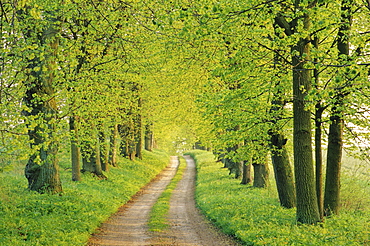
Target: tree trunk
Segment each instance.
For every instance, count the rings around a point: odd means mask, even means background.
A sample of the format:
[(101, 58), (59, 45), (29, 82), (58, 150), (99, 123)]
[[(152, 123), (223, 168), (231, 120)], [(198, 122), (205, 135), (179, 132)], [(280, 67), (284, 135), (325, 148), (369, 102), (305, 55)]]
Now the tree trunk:
[(257, 160), (252, 161), (252, 164), (254, 168), (254, 179), (253, 186), (256, 187), (260, 188), (264, 188), (268, 187), (269, 183), (269, 173), (267, 161), (267, 159), (266, 157), (264, 163), (260, 163), (259, 164), (260, 160), (256, 161)]
[(229, 171), (229, 175), (234, 174), (234, 178), (238, 177), (237, 176), (238, 170), (238, 165), (239, 167), (238, 163), (229, 158), (225, 158), (225, 162), (227, 167)]
[(135, 160), (136, 154), (136, 150), (137, 148), (135, 139), (136, 135), (135, 132), (135, 128), (134, 119), (130, 119), (128, 123), (127, 124), (126, 130), (127, 132), (125, 133), (126, 137), (124, 140), (125, 141), (126, 157), (127, 157), (131, 160)]
[[(233, 159), (226, 157), (225, 156), (222, 160), (222, 161), (224, 164), (224, 168), (228, 168), (229, 172), (229, 175), (234, 174), (236, 179), (238, 179), (242, 177), (243, 169), (243, 162), (238, 161), (234, 161)], [(235, 152), (238, 150), (239, 146), (240, 145), (236, 145), (232, 147), (227, 147), (226, 149), (228, 153), (233, 152), (231, 151)], [(227, 155), (225, 154), (221, 155), (223, 156)]]
[(293, 172), (290, 165), (288, 154), (286, 149), (286, 145), (287, 139), (281, 134), (275, 133), (271, 135), (271, 140), (272, 148), (271, 155), (272, 163), (274, 170), (275, 179), (279, 197), (280, 203), (283, 207), (290, 208), (295, 207), (296, 203), (296, 198)]
[(151, 130), (151, 124), (146, 124), (145, 128), (145, 132), (144, 137), (145, 141), (144, 146), (145, 150), (150, 151), (154, 150), (153, 149), (153, 132)]
[[(24, 37), (37, 45), (41, 49), (47, 53), (44, 57), (40, 57), (39, 53), (35, 54), (35, 58), (29, 61), (27, 68), (28, 72), (28, 77), (24, 83), (26, 90), (24, 100), (28, 110), (23, 112), (28, 118), (28, 133), (30, 141), (30, 146), (34, 151), (27, 163), (25, 170), (25, 175), (28, 180), (28, 189), (43, 193), (58, 193), (62, 191), (61, 181), (60, 181), (58, 160), (56, 156), (58, 151), (58, 143), (55, 139), (55, 124), (58, 110), (55, 99), (55, 95), (53, 85), (55, 78), (55, 72), (57, 51), (59, 42), (57, 35), (59, 31), (55, 17), (48, 16), (44, 18), (45, 24), (38, 20), (35, 20), (29, 12), (31, 8), (27, 5), (24, 9), (17, 12), (18, 16), (27, 26), (24, 31)], [(42, 33), (35, 28), (46, 24)], [(31, 127), (29, 123), (35, 123), (37, 126)]]
[(98, 134), (99, 134), (100, 152), (100, 158), (101, 166), (103, 171), (108, 172), (109, 170), (109, 147), (110, 145), (106, 137), (104, 126), (102, 130), (101, 128)]
[(231, 159), (227, 157), (226, 157), (229, 152), (233, 150), (233, 148), (229, 147), (226, 148), (226, 153), (223, 153), (222, 156), (222, 163), (224, 164), (224, 168), (227, 168), (229, 171), (229, 176), (233, 171), (233, 163)]
[[(343, 127), (344, 123), (343, 119), (344, 97), (348, 94), (345, 90), (352, 85), (347, 83), (349, 74), (345, 71), (344, 75), (346, 83), (340, 85), (336, 95), (334, 105), (331, 113), (328, 140), (327, 165), (326, 174), (324, 204), (324, 209), (325, 215), (338, 214), (340, 205), (340, 174), (342, 158), (343, 136)], [(341, 7), (341, 24), (339, 28), (337, 40), (338, 60), (343, 63), (348, 62), (350, 51), (349, 33), (352, 25), (352, 12), (351, 7), (354, 5), (353, 0), (342, 0)]]
[(96, 154), (95, 161), (95, 172), (94, 172), (97, 176), (102, 178), (106, 178), (104, 174), (103, 173), (102, 165), (101, 160), (101, 144), (99, 140), (98, 140), (95, 147), (95, 156)]
[[(322, 169), (323, 171), (322, 148), (322, 115), (326, 107), (321, 106), (321, 101), (318, 101), (315, 106), (315, 161), (315, 165), (316, 193), (320, 219), (322, 222), (324, 215), (323, 189), (323, 176)], [(319, 70), (315, 67), (314, 72), (314, 78), (316, 89), (317, 89), (320, 82), (319, 77)], [(314, 36), (313, 44), (316, 50), (319, 50), (319, 38)], [(318, 58), (314, 57), (314, 63), (317, 64), (319, 63)]]
[[(142, 131), (143, 133), (142, 125), (142, 118), (141, 114), (138, 114), (136, 117), (135, 132), (135, 136), (136, 148), (135, 153), (136, 151), (136, 157), (140, 159), (142, 159), (143, 141)], [(139, 108), (141, 108), (142, 101), (140, 97), (139, 102)]]
[(153, 136), (152, 140), (153, 148), (153, 149), (157, 149), (158, 147), (158, 143), (157, 139), (154, 138), (154, 134)]
[(101, 178), (105, 178), (104, 174), (103, 174), (101, 165), (99, 145), (97, 144), (94, 146), (84, 146), (83, 151), (82, 157), (83, 163), (83, 167), (82, 172), (87, 172), (92, 173), (92, 174)]
[[(314, 171), (313, 165), (311, 127), (311, 112), (306, 107), (305, 97), (311, 89), (311, 70), (306, 68), (310, 53), (310, 39), (300, 38), (296, 45), (292, 47), (293, 83), (293, 123), (294, 155), (294, 163), (296, 190), (297, 206), (297, 221), (306, 224), (313, 224), (320, 221), (320, 217), (318, 209)], [(310, 24), (310, 18), (307, 13), (304, 13), (302, 17), (303, 25), (303, 30), (309, 30)], [(296, 1), (296, 8), (300, 9), (300, 1)]]
[(252, 181), (251, 168), (252, 167), (251, 162), (245, 162), (243, 166), (243, 175), (242, 179), (241, 184), (248, 184), (252, 183)]
[(103, 173), (102, 167), (101, 164), (100, 147), (100, 143), (96, 126), (92, 125), (92, 137), (91, 142), (88, 142), (83, 145), (82, 151), (83, 167), (82, 171), (91, 173), (97, 177), (105, 179), (106, 177)]
[(243, 176), (243, 171), (244, 161), (237, 161), (239, 162), (235, 162), (236, 167), (235, 178), (237, 179), (241, 179)]
[[(281, 88), (284, 80), (281, 78), (281, 74), (286, 72), (282, 64), (286, 63), (277, 55), (278, 51), (274, 56), (274, 63), (275, 75), (272, 80), (275, 90), (272, 95), (273, 97), (270, 110), (270, 116), (273, 125), (268, 132), (270, 136), (270, 144), (272, 164), (274, 169), (275, 180), (278, 192), (280, 203), (283, 207), (290, 208), (295, 207), (296, 203), (296, 195), (293, 172), (290, 163), (286, 145), (287, 140), (283, 134), (281, 134), (281, 127), (278, 123), (282, 120), (282, 116), (284, 112), (285, 100), (285, 93)], [(279, 38), (279, 25), (276, 18), (274, 21), (274, 27), (275, 35)]]
[(78, 141), (78, 133), (77, 120), (76, 116), (71, 116), (69, 119), (69, 124), (71, 136), (71, 152), (72, 172), (72, 181), (81, 181), (80, 168), (81, 170), (80, 159), (80, 149)]
[(118, 135), (118, 124), (115, 124), (112, 131), (110, 142), (110, 151), (109, 155), (110, 159), (110, 162), (112, 166), (117, 167), (117, 153)]
[[(235, 179), (241, 179), (243, 176), (243, 171), (244, 161), (236, 161), (235, 164)], [(244, 142), (241, 143), (236, 145), (235, 148), (235, 152), (239, 152), (242, 147), (244, 144)], [(240, 125), (238, 125), (235, 129), (236, 131), (240, 130)]]
[(82, 172), (96, 173), (95, 172), (95, 160), (96, 158), (90, 146), (89, 147), (85, 145), (84, 145), (82, 149), (82, 164), (83, 162), (82, 168)]
[(203, 144), (199, 141), (197, 141), (196, 143), (195, 141), (194, 148), (194, 149), (205, 150), (206, 150), (206, 147), (202, 145)]
[(316, 192), (319, 211), (321, 221), (323, 219), (324, 211), (323, 192), (322, 183), (323, 185), (322, 165), (323, 167), (322, 152), (322, 145), (321, 147), (322, 139), (322, 118), (323, 108), (319, 102), (317, 105), (316, 103), (315, 122), (315, 152), (316, 174)]
[(133, 128), (130, 128), (129, 138), (127, 139), (127, 143), (128, 157), (131, 160), (135, 160), (136, 154), (136, 147), (137, 149), (135, 138), (135, 133)]
[(128, 155), (128, 129), (127, 125), (119, 124), (118, 126), (118, 130), (121, 141), (120, 142), (120, 155), (124, 157), (127, 157)]
[[(297, 213), (296, 212), (297, 221), (306, 224), (313, 224), (319, 222), (320, 218), (316, 194), (316, 189), (313, 162), (312, 154), (311, 119), (311, 114), (310, 110), (306, 109), (306, 104), (305, 97), (311, 89), (312, 80), (311, 75), (311, 69), (307, 68), (310, 52), (310, 37), (297, 37), (297, 43), (291, 47), (293, 75), (293, 125), (294, 165), (296, 189)], [(305, 9), (315, 7), (316, 1), (309, 1), (295, 0), (295, 13), (301, 14), (292, 21), (288, 23), (283, 14), (278, 13), (275, 18), (275, 24), (284, 29), (285, 34), (288, 36), (295, 34), (301, 35), (305, 31), (310, 32), (310, 26), (311, 22), (309, 14)], [(298, 30), (298, 23), (302, 24), (302, 31)]]
[(333, 213), (338, 215), (340, 203), (340, 171), (341, 167), (342, 147), (343, 125), (343, 121), (340, 115), (335, 115), (331, 117), (331, 122), (329, 130), (328, 143), (327, 161), (326, 176), (325, 188), (324, 207), (325, 215), (328, 216)]
[(232, 163), (230, 159), (225, 157), (222, 159), (223, 165), (224, 163), (224, 168), (227, 168), (229, 171), (229, 176), (231, 173), (232, 167)]
[[(28, 180), (28, 189), (36, 191), (40, 193), (51, 193), (53, 194), (62, 192), (62, 188), (59, 174), (59, 170), (58, 161), (56, 157), (57, 151), (57, 146), (53, 147), (50, 143), (47, 150), (41, 149), (38, 153), (31, 156), (28, 161), (25, 170), (25, 175)], [(41, 158), (40, 166), (38, 163), (38, 158)]]

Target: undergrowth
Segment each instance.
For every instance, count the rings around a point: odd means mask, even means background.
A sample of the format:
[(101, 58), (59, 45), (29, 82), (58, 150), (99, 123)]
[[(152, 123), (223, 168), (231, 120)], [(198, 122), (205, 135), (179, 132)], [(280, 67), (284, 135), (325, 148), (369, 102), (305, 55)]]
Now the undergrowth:
[(24, 167), (15, 168), (11, 171), (0, 173), (0, 245), (33, 245), (67, 245), (85, 245), (89, 237), (95, 229), (146, 184), (168, 164), (169, 157), (163, 151), (155, 151), (151, 152), (144, 152), (143, 160), (132, 161), (122, 158), (118, 161), (119, 167), (111, 168), (110, 172), (105, 173), (107, 180), (99, 180), (87, 174), (82, 176), (83, 182), (71, 182), (71, 171), (67, 162), (62, 159), (61, 163), (61, 177), (63, 185), (63, 193), (58, 195), (41, 194), (27, 190), (27, 182), (20, 170)]
[[(220, 163), (216, 163), (212, 154), (204, 151), (195, 150), (190, 152), (196, 161), (198, 173), (197, 179), (196, 198), (198, 205), (205, 215), (226, 233), (235, 236), (246, 245), (340, 245), (370, 245), (370, 217), (369, 212), (370, 190), (369, 181), (355, 180), (353, 176), (343, 175), (343, 204), (353, 204), (356, 200), (356, 206), (343, 206), (340, 215), (329, 218), (319, 225), (297, 225), (295, 215), (295, 209), (286, 209), (280, 206), (277, 197), (276, 189), (273, 185), (268, 189), (261, 189), (250, 186), (240, 185), (240, 180), (236, 180), (228, 175), (228, 171), (222, 168)], [(351, 190), (351, 197), (346, 191)], [(344, 199), (353, 199), (348, 202)]]
[(169, 227), (169, 225), (167, 220), (167, 216), (170, 208), (170, 200), (172, 193), (176, 187), (179, 181), (182, 179), (184, 171), (186, 167), (186, 163), (183, 157), (179, 158), (180, 163), (177, 170), (175, 176), (171, 180), (171, 181), (167, 186), (164, 192), (160, 196), (152, 208), (150, 214), (149, 222), (148, 223), (150, 232), (151, 231), (161, 232)]

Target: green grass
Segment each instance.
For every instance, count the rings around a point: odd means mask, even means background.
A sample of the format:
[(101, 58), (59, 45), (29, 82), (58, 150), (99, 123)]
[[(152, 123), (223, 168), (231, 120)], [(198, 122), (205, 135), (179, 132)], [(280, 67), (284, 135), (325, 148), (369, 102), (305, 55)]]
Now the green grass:
[(370, 211), (369, 207), (370, 193), (369, 181), (355, 180), (353, 176), (343, 175), (343, 204), (354, 202), (345, 199), (352, 199), (356, 202), (356, 206), (345, 206), (342, 210), (340, 215), (326, 219), (324, 223), (316, 226), (308, 225), (296, 225), (295, 209), (285, 209), (280, 206), (277, 197), (276, 189), (273, 185), (268, 189), (261, 189), (240, 185), (240, 180), (233, 179), (228, 175), (228, 171), (222, 168), (222, 164), (216, 163), (212, 154), (208, 152), (195, 150), (190, 153), (197, 162), (198, 174), (197, 178), (196, 199), (198, 205), (205, 215), (226, 233), (235, 236), (242, 241), (244, 245), (336, 245), (370, 245)]
[(164, 230), (168, 228), (169, 226), (167, 219), (167, 215), (170, 207), (170, 199), (173, 191), (176, 187), (178, 183), (183, 177), (183, 173), (186, 167), (186, 163), (183, 157), (179, 157), (180, 163), (175, 175), (167, 186), (164, 192), (160, 196), (150, 212), (150, 218), (148, 223), (150, 231), (155, 231), (159, 232)]
[(60, 195), (38, 194), (27, 189), (27, 182), (22, 173), (23, 167), (18, 167), (9, 172), (0, 173), (0, 245), (34, 245), (85, 245), (91, 233), (123, 204), (127, 202), (136, 192), (153, 178), (168, 164), (169, 156), (160, 150), (152, 152), (144, 152), (144, 157), (142, 161), (130, 161), (123, 158), (119, 159), (119, 168), (111, 168), (110, 172), (105, 173), (107, 180), (98, 180), (90, 175), (83, 175), (83, 182), (71, 182), (71, 171), (67, 162), (62, 159), (61, 164), (61, 175), (64, 192)]

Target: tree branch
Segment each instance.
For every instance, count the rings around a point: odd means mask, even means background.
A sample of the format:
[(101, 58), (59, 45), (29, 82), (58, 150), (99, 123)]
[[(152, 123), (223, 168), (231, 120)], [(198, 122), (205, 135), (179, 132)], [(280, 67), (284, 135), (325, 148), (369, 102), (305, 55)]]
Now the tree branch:
[(288, 36), (290, 36), (294, 33), (293, 32), (291, 28), (291, 25), (287, 22), (284, 16), (280, 13), (278, 13), (276, 17), (274, 19), (276, 24), (280, 27), (284, 29), (284, 33)]

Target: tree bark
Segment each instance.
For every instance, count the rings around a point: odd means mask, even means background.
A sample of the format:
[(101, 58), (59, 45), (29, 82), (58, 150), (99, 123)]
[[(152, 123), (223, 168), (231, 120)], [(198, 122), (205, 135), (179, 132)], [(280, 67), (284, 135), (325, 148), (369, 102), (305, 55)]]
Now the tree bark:
[(319, 102), (317, 105), (316, 103), (315, 122), (315, 158), (316, 168), (315, 172), (316, 176), (316, 192), (319, 211), (320, 219), (322, 220), (324, 216), (324, 211), (323, 190), (323, 175), (322, 168), (323, 170), (322, 149), (322, 118), (323, 108)]
[(128, 126), (128, 130), (126, 142), (127, 155), (130, 160), (135, 160), (136, 154), (136, 150), (137, 148), (136, 141), (135, 124), (134, 119), (131, 119)]
[[(324, 212), (326, 216), (330, 216), (332, 214), (338, 214), (340, 205), (340, 174), (342, 158), (343, 136), (343, 128), (344, 122), (343, 118), (344, 98), (349, 93), (345, 91), (352, 85), (347, 83), (348, 77), (348, 73), (344, 72), (345, 84), (340, 84), (337, 93), (334, 98), (335, 100), (331, 113), (328, 140), (327, 165), (325, 186), (324, 207)], [(349, 31), (351, 30), (352, 22), (352, 12), (351, 7), (354, 5), (353, 0), (342, 0), (341, 7), (341, 24), (339, 28), (337, 40), (338, 60), (343, 63), (348, 62), (350, 52)]]
[(128, 135), (128, 126), (127, 128), (126, 124), (118, 124), (118, 131), (120, 138), (120, 147), (119, 145), (120, 154), (121, 156), (126, 157), (128, 156), (128, 145), (127, 147), (128, 139), (127, 141)]
[(253, 185), (254, 187), (263, 188), (267, 188), (269, 184), (269, 173), (267, 161), (267, 158), (264, 158), (264, 163), (259, 163), (262, 161), (260, 160), (256, 160), (252, 161), (252, 163), (254, 171), (254, 180)]
[[(242, 172), (243, 167), (241, 162), (239, 161), (234, 161), (233, 159), (226, 157), (223, 158), (224, 168), (228, 168), (229, 172), (229, 175), (234, 174), (234, 178), (239, 179), (237, 178), (241, 178), (242, 174), (243, 170)], [(239, 147), (240, 146), (236, 145), (233, 147), (227, 147), (227, 151), (229, 152), (233, 151), (236, 152)]]
[[(270, 113), (273, 126), (271, 128), (268, 132), (270, 136), (270, 144), (272, 164), (274, 169), (275, 180), (278, 192), (280, 203), (283, 207), (291, 208), (296, 206), (296, 194), (293, 171), (290, 164), (286, 146), (287, 138), (281, 133), (279, 123), (282, 119), (282, 115), (284, 111), (285, 102), (284, 98), (285, 94), (280, 85), (284, 83), (281, 78), (281, 74), (284, 73), (284, 62), (276, 53), (274, 56), (274, 63), (275, 75), (272, 80), (275, 90), (272, 94), (273, 98), (271, 104)], [(274, 26), (275, 36), (280, 37), (278, 30), (279, 26), (277, 19), (275, 17)]]
[(240, 179), (242, 178), (243, 166), (243, 162), (241, 161), (235, 161), (231, 159), (228, 159), (229, 167), (228, 166), (229, 171), (229, 175), (234, 174), (234, 178), (236, 179)]
[[(142, 159), (143, 142), (143, 138), (142, 120), (142, 116), (139, 112), (136, 117), (135, 132), (136, 151), (136, 157), (140, 159)], [(142, 100), (140, 97), (138, 103), (140, 109), (142, 106)]]
[(71, 116), (69, 119), (69, 124), (71, 136), (71, 152), (72, 172), (72, 181), (81, 181), (81, 177), (80, 172), (81, 166), (80, 162), (81, 156), (80, 158), (81, 153), (78, 141), (78, 133), (77, 120), (76, 116)]
[[(318, 101), (315, 106), (315, 119), (314, 117), (315, 125), (315, 171), (316, 189), (316, 193), (320, 219), (322, 222), (324, 215), (323, 189), (323, 169), (322, 146), (322, 115), (326, 107), (322, 106), (321, 101)], [(319, 71), (316, 67), (313, 72), (316, 89), (318, 89), (319, 81)], [(316, 50), (319, 50), (319, 38), (314, 36), (313, 44)], [(318, 64), (318, 60), (315, 56), (313, 63)]]
[(100, 152), (100, 158), (101, 166), (103, 171), (108, 172), (109, 170), (109, 147), (110, 145), (106, 136), (104, 126), (103, 129), (100, 129), (98, 134), (99, 134)]
[[(33, 128), (28, 123), (28, 133), (30, 141), (30, 147), (35, 151), (28, 160), (25, 170), (25, 175), (28, 180), (28, 189), (43, 193), (58, 193), (62, 191), (61, 181), (60, 181), (58, 160), (56, 156), (58, 151), (58, 143), (55, 138), (55, 127), (58, 109), (56, 104), (53, 84), (55, 79), (56, 59), (59, 42), (57, 35), (59, 32), (59, 26), (57, 26), (57, 19), (50, 12), (50, 16), (45, 16), (45, 23), (35, 20), (29, 12), (31, 8), (27, 5), (24, 9), (17, 12), (18, 16), (26, 25), (24, 35), (27, 40), (28, 39), (46, 52), (46, 54), (43, 60), (36, 54), (34, 59), (28, 61), (28, 77), (24, 83), (26, 90), (24, 101), (29, 110), (23, 112), (28, 118), (28, 122), (36, 124)], [(41, 25), (45, 25), (41, 34), (39, 29)]]
[[(310, 110), (306, 109), (306, 104), (305, 97), (311, 89), (312, 80), (311, 75), (311, 69), (307, 68), (307, 61), (309, 61), (311, 37), (299, 37), (297, 43), (291, 47), (293, 75), (293, 129), (294, 165), (296, 189), (297, 209), (296, 217), (298, 222), (308, 224), (314, 224), (320, 221), (320, 217), (319, 212), (316, 194), (316, 187), (312, 155), (311, 118), (311, 114)], [(286, 35), (290, 36), (294, 34), (300, 34), (298, 30), (298, 18), (302, 24), (302, 29), (309, 32), (311, 22), (309, 14), (306, 10), (315, 6), (317, 1), (309, 1), (295, 0), (295, 12), (302, 14), (290, 22), (286, 21), (284, 15), (278, 13), (275, 18), (275, 22), (279, 27), (283, 28)]]
[(251, 166), (252, 168), (251, 162), (244, 162), (243, 167), (243, 175), (242, 179), (241, 184), (248, 184), (252, 183), (253, 179), (252, 180)]
[[(243, 171), (244, 161), (236, 161), (235, 164), (235, 178), (238, 179), (242, 179), (243, 175)], [(236, 145), (235, 148), (235, 152), (239, 152), (242, 147), (244, 144), (244, 142), (241, 143)], [(238, 125), (235, 129), (236, 131), (240, 130), (240, 125)]]
[(97, 140), (97, 142), (95, 146), (95, 156), (96, 154), (95, 161), (95, 170), (94, 175), (95, 173), (98, 177), (105, 178), (106, 178), (104, 174), (103, 173), (102, 165), (101, 160), (101, 144), (99, 140)]
[(150, 151), (154, 150), (153, 149), (153, 132), (151, 130), (151, 124), (147, 124), (145, 127), (145, 132), (144, 136), (145, 140), (145, 150)]
[(329, 128), (328, 145), (327, 159), (326, 178), (325, 185), (324, 208), (324, 212), (326, 216), (330, 216), (332, 214), (338, 214), (340, 205), (340, 171), (341, 167), (342, 147), (343, 125), (343, 120), (340, 115), (335, 115), (331, 117), (331, 123)]
[(100, 151), (98, 146), (84, 146), (82, 155), (83, 165), (82, 172), (87, 172), (92, 173), (92, 174), (101, 178), (105, 178), (101, 165), (100, 156)]
[(220, 156), (222, 156), (222, 163), (224, 164), (224, 168), (227, 168), (229, 171), (229, 176), (233, 171), (233, 163), (231, 159), (227, 157), (226, 158), (227, 153), (228, 153), (234, 149), (230, 147), (227, 147), (226, 149), (226, 153), (224, 153)]
[(87, 142), (83, 145), (82, 152), (83, 167), (82, 172), (88, 172), (100, 178), (105, 179), (106, 177), (103, 173), (101, 162), (100, 149), (100, 143), (96, 126), (92, 125), (92, 138), (90, 142)]
[(110, 144), (110, 151), (109, 156), (111, 165), (115, 167), (117, 167), (117, 153), (118, 135), (118, 124), (115, 124), (112, 131), (111, 135)]
[(121, 137), (121, 141), (120, 150), (121, 155), (130, 159), (131, 160), (135, 160), (136, 152), (136, 148), (137, 148), (135, 140), (135, 135), (133, 119), (129, 119), (129, 122), (125, 123), (124, 125), (120, 124), (119, 127), (119, 133)]
[(275, 179), (277, 187), (280, 203), (283, 207), (290, 208), (295, 207), (296, 203), (296, 197), (295, 190), (294, 177), (292, 169), (290, 165), (288, 154), (286, 149), (286, 145), (287, 139), (281, 134), (275, 133), (271, 135), (271, 140), (272, 148), (271, 155), (272, 163), (274, 170)]
[(235, 175), (235, 179), (241, 179), (243, 176), (243, 171), (244, 161), (237, 161), (236, 163), (235, 161), (236, 168)]
[[(311, 127), (311, 112), (306, 107), (306, 103), (305, 98), (307, 94), (311, 89), (311, 70), (306, 68), (308, 59), (309, 61), (310, 49), (310, 42), (309, 38), (304, 38), (300, 37), (298, 43), (292, 47), (293, 83), (293, 128), (294, 150), (294, 164), (297, 202), (297, 221), (306, 224), (314, 224), (320, 221), (320, 217), (318, 209), (314, 171), (313, 165)], [(303, 25), (303, 30), (309, 30), (310, 24), (310, 16), (305, 12), (302, 17)], [(296, 1), (296, 8), (301, 10), (300, 4), (301, 1)]]

